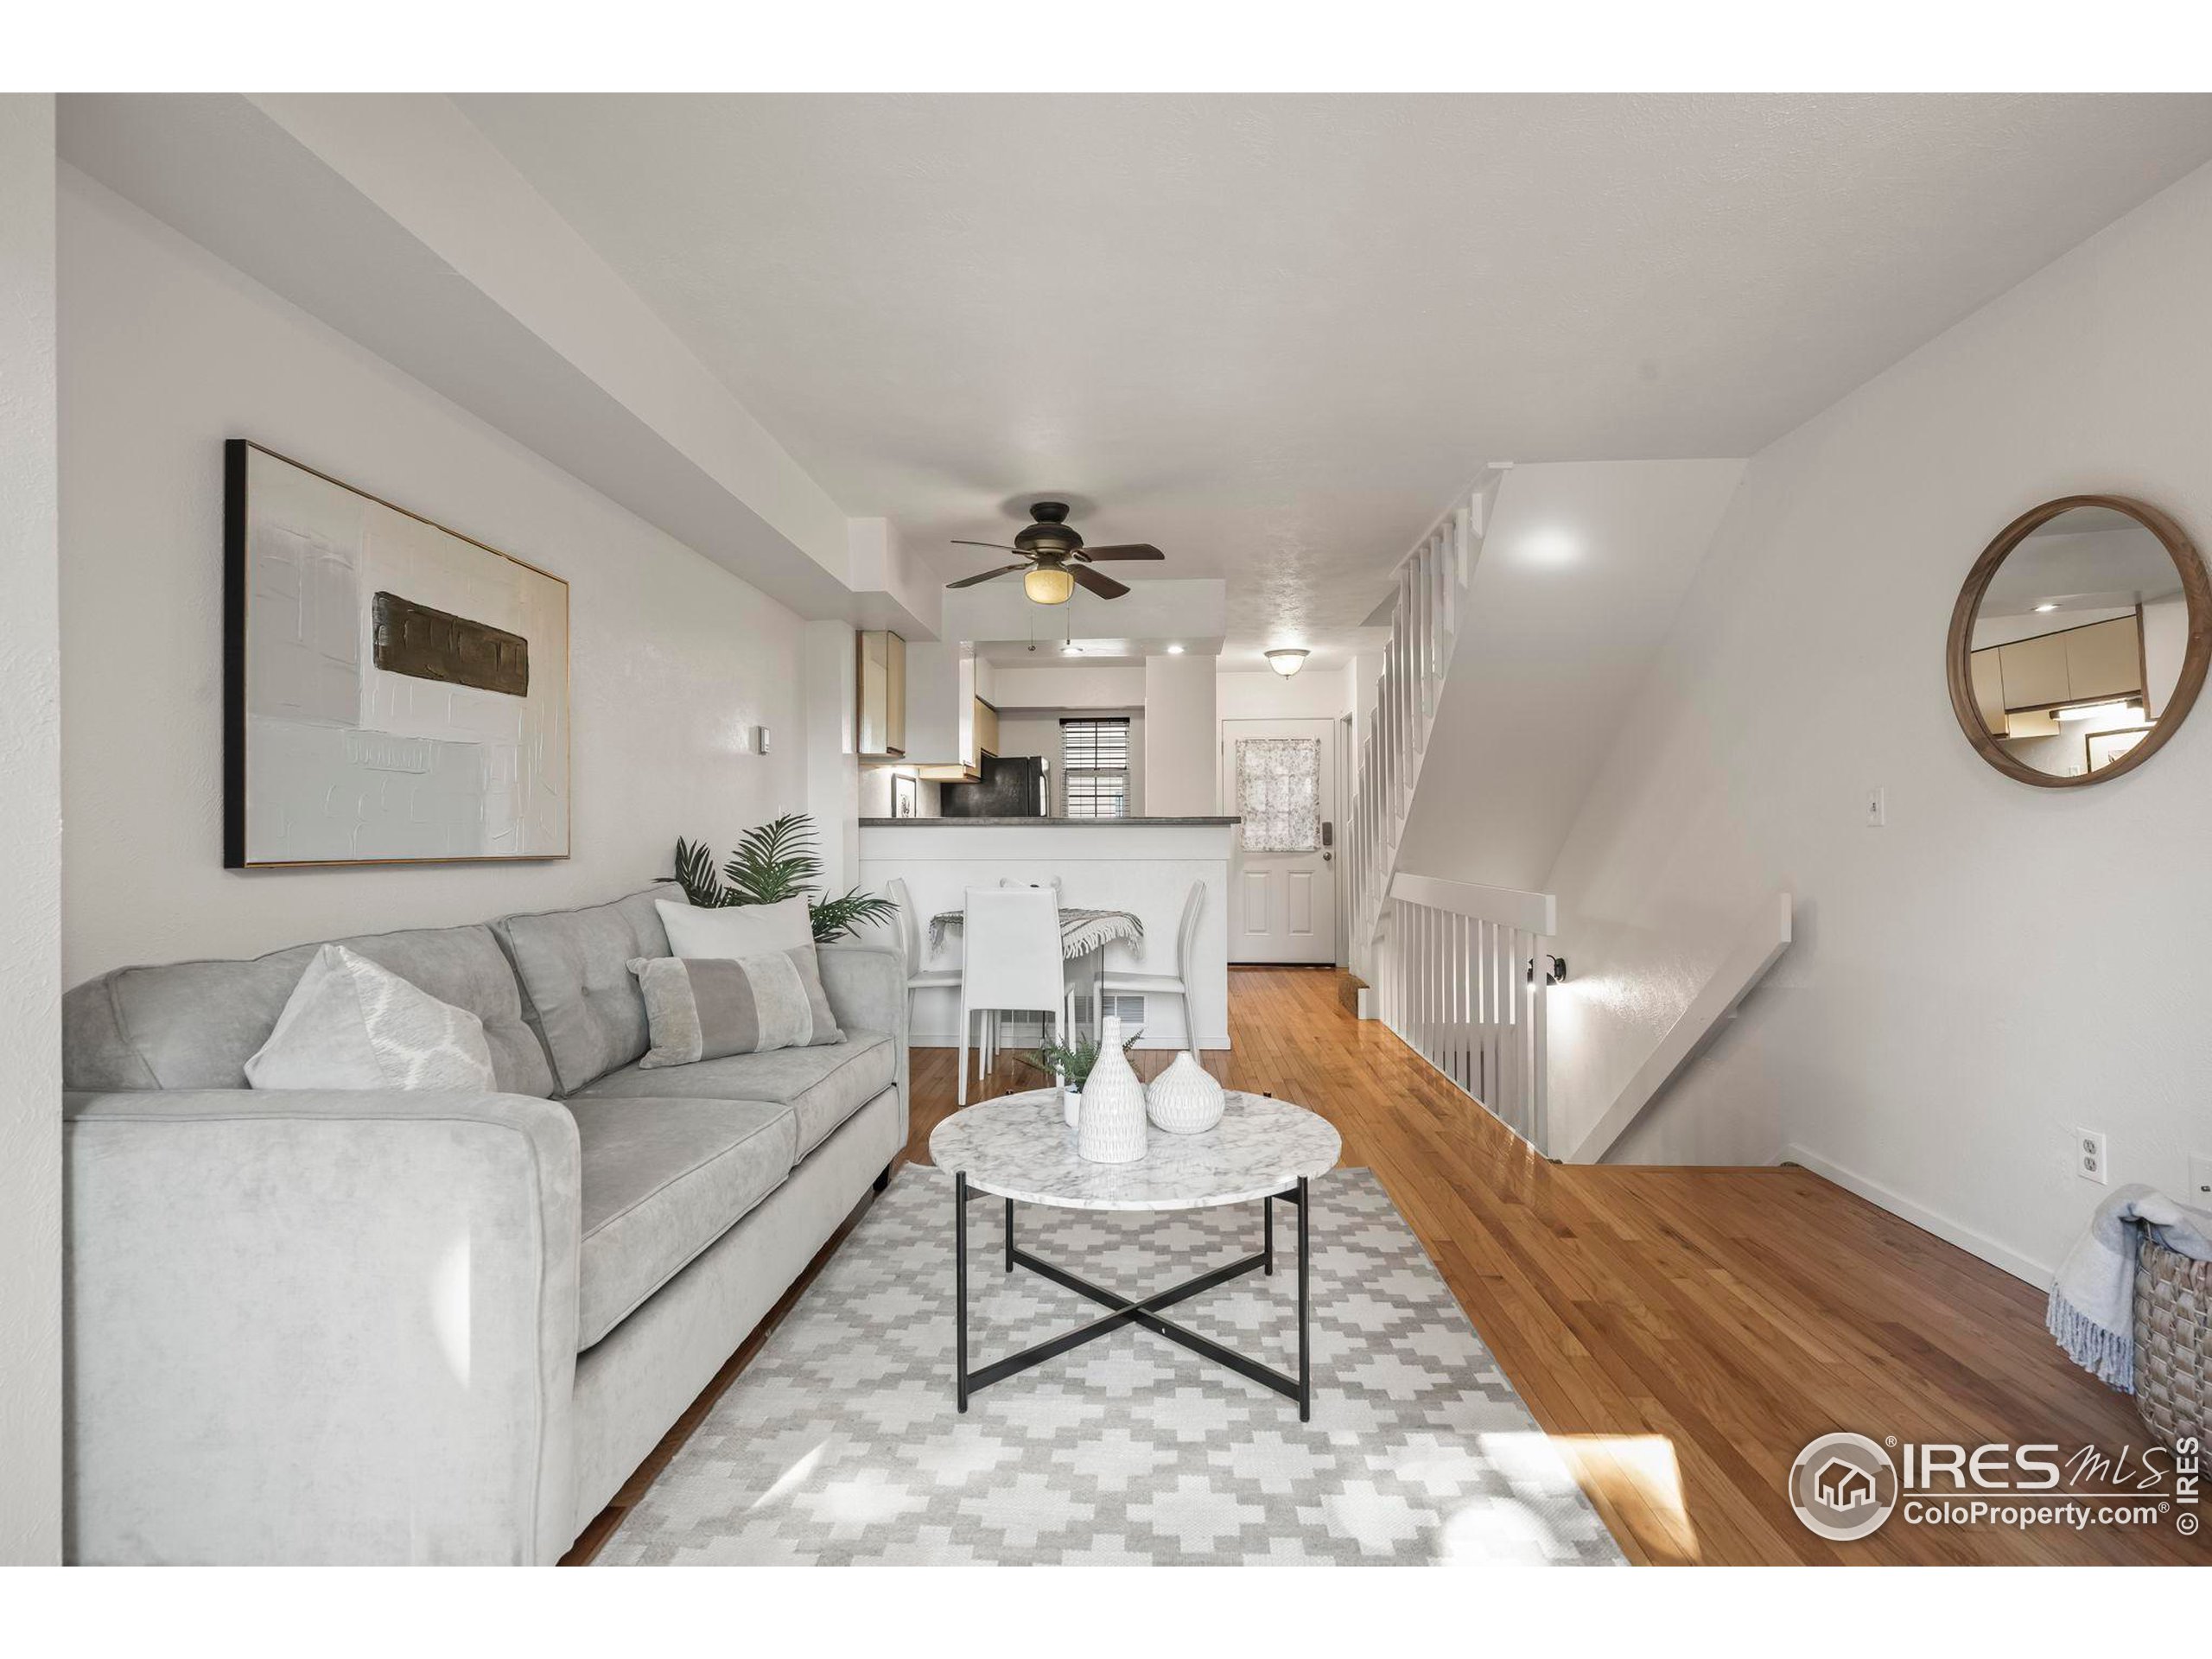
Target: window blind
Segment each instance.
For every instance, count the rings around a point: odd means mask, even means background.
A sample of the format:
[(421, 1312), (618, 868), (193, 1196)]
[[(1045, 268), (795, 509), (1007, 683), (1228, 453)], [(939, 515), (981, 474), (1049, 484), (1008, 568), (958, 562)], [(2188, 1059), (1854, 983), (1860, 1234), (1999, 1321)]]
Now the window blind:
[(1077, 818), (1116, 818), (1128, 817), (1129, 721), (1126, 717), (1105, 719), (1065, 719), (1061, 721), (1066, 816)]

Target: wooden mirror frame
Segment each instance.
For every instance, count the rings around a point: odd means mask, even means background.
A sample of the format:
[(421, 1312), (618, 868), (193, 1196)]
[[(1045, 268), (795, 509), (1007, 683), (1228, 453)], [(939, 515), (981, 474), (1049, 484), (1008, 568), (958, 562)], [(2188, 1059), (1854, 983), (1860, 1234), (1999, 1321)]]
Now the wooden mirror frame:
[[(2042, 788), (2072, 788), (2102, 783), (2135, 769), (2166, 743), (2190, 711), (2212, 664), (2212, 582), (2193, 543), (2176, 522), (2157, 508), (2130, 498), (2104, 493), (2058, 498), (2032, 508), (2008, 524), (1980, 555), (1967, 575), (1954, 609), (1947, 645), (1947, 677), (1955, 715), (1973, 747), (1996, 770), (2018, 781)], [(1986, 729), (1972, 690), (1970, 658), (1973, 626), (1980, 603), (2002, 563), (2031, 532), (2067, 512), (2081, 507), (2101, 507), (2119, 512), (2136, 520), (2157, 537), (2177, 567), (2189, 609), (2184, 661), (2171, 695), (2148, 736), (2123, 756), (2102, 769), (2070, 776), (2049, 774), (2025, 765), (2005, 752)]]

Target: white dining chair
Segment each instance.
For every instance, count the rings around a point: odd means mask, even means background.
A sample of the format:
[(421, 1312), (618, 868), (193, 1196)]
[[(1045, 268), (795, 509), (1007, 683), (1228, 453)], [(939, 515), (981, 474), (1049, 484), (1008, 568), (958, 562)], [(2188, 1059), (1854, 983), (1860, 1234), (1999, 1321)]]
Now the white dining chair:
[(910, 1029), (912, 1018), (913, 993), (925, 988), (957, 988), (962, 980), (961, 971), (956, 969), (926, 969), (922, 965), (924, 959), (922, 921), (902, 879), (893, 877), (887, 884), (887, 893), (898, 909), (904, 960)]
[(1043, 1011), (1053, 1038), (1064, 1037), (1066, 1030), (1064, 960), (1057, 901), (1050, 888), (969, 888), (965, 893), (957, 1103), (966, 1104), (968, 1057), (974, 1014)]
[(1157, 995), (1173, 995), (1181, 999), (1186, 1031), (1186, 1046), (1195, 1058), (1198, 1055), (1195, 1005), (1187, 982), (1194, 966), (1196, 934), (1204, 907), (1206, 889), (1204, 881), (1195, 881), (1189, 890), (1177, 931), (1174, 970), (1172, 974), (1152, 974), (1105, 969), (1100, 982), (1100, 995), (1140, 995), (1148, 998)]

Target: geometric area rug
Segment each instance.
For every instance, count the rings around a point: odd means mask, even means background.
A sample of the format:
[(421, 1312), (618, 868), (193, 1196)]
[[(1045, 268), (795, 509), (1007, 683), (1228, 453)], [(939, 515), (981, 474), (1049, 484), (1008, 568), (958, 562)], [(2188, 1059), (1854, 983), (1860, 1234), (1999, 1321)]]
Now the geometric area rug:
[[(1130, 1325), (974, 1395), (963, 1416), (952, 1395), (953, 1268), (950, 1178), (907, 1164), (597, 1555), (600, 1564), (1620, 1564), (1620, 1551), (1370, 1170), (1340, 1169), (1315, 1183), (1312, 1266), (1313, 1421), (1300, 1425), (1294, 1403)], [(1258, 1248), (1257, 1205), (1149, 1215), (1020, 1206), (1016, 1221), (1023, 1248), (1125, 1294), (1167, 1285)], [(969, 1210), (970, 1364), (981, 1364), (1096, 1316), (1096, 1306), (1027, 1270), (1001, 1271), (1001, 1202), (979, 1198)], [(1285, 1370), (1295, 1371), (1295, 1211), (1278, 1209), (1276, 1276), (1249, 1274), (1179, 1305), (1177, 1320)]]

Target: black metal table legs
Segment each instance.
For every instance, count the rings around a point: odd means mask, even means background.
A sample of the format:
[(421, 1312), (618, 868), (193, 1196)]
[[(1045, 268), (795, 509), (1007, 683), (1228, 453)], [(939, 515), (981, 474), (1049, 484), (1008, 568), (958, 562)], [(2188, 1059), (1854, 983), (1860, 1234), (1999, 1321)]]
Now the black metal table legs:
[[(1013, 1200), (1005, 1200), (1004, 1272), (1020, 1265), (1110, 1310), (1098, 1318), (1004, 1358), (971, 1370), (968, 1362), (967, 1212), (970, 1193), (964, 1171), (955, 1173), (956, 1315), (956, 1395), (959, 1411), (965, 1413), (970, 1394), (1108, 1334), (1132, 1323), (1298, 1402), (1300, 1421), (1311, 1419), (1310, 1281), (1310, 1182), (1301, 1177), (1295, 1188), (1263, 1199), (1262, 1250), (1140, 1300), (1096, 1286), (1020, 1248), (1015, 1242)], [(1278, 1197), (1298, 1209), (1298, 1368), (1294, 1378), (1162, 1317), (1160, 1311), (1255, 1269), (1274, 1274), (1273, 1206)]]

